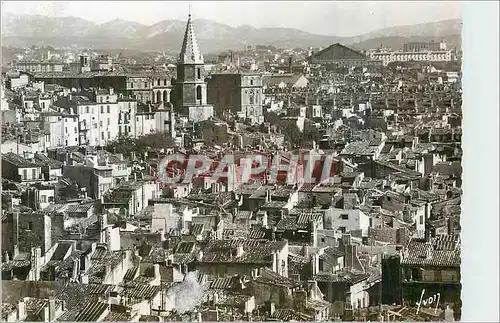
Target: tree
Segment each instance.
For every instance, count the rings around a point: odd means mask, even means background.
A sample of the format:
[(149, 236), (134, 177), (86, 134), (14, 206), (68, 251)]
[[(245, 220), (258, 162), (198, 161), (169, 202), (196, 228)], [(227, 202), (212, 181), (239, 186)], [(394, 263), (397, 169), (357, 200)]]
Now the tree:
[(272, 125), (276, 125), (276, 126), (280, 125), (280, 118), (276, 113), (271, 111), (264, 114), (265, 121), (270, 123)]
[(304, 141), (308, 142), (312, 142), (313, 141), (317, 142), (321, 139), (321, 135), (319, 131), (316, 126), (309, 122), (305, 122), (303, 134), (303, 137)]
[(105, 147), (106, 151), (113, 153), (121, 153), (128, 156), (133, 151), (135, 151), (135, 140), (129, 136), (120, 136), (115, 140), (111, 140), (113, 141), (108, 142), (107, 146)]
[(141, 153), (150, 150), (158, 150), (175, 147), (175, 142), (168, 133), (164, 133), (156, 132), (157, 133), (148, 134), (140, 137), (135, 140), (135, 145), (137, 150)]
[(205, 145), (210, 146), (217, 145), (221, 145), (229, 142), (229, 135), (227, 132), (227, 127), (224, 125), (218, 126), (212, 120), (207, 120), (199, 123), (198, 133), (200, 134), (203, 139)]
[(158, 132), (156, 133), (148, 134), (135, 139), (128, 136), (120, 136), (115, 140), (108, 142), (108, 143), (105, 149), (109, 152), (114, 153), (121, 153), (128, 156), (133, 152), (142, 153), (153, 150), (159, 150), (167, 148), (171, 148), (175, 146), (175, 142), (168, 133), (162, 133)]
[(297, 125), (294, 121), (290, 121), (286, 120), (288, 121), (283, 121), (278, 127), (281, 129), (283, 134), (285, 135), (285, 139), (293, 146), (300, 146), (302, 142), (303, 136), (303, 135)]

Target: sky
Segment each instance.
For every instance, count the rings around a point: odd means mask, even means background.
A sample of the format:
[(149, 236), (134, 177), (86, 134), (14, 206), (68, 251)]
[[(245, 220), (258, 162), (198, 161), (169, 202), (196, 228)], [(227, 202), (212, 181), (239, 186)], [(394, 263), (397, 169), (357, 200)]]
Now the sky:
[(416, 1), (412, 2), (392, 1), (335, 2), (331, 1), (240, 1), (236, 2), (228, 1), (94, 1), (2, 1), (2, 12), (22, 14), (54, 16), (74, 16), (98, 23), (103, 23), (118, 18), (150, 25), (160, 21), (169, 19), (186, 20), (190, 6), (193, 19), (209, 19), (235, 27), (245, 25), (256, 27), (281, 27), (296, 28), (311, 33), (340, 36), (354, 36), (383, 28), (461, 18), (461, 3), (457, 1)]

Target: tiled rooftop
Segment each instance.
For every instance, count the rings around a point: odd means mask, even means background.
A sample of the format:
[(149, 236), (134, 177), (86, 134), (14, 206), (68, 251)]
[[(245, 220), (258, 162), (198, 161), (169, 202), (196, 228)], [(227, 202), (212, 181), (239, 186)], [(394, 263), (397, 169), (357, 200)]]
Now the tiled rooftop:
[(452, 267), (459, 267), (461, 263), (460, 249), (460, 240), (458, 236), (436, 236), (429, 242), (422, 241), (418, 239), (411, 239), (403, 254), (403, 258), (401, 262), (403, 265), (414, 266)]

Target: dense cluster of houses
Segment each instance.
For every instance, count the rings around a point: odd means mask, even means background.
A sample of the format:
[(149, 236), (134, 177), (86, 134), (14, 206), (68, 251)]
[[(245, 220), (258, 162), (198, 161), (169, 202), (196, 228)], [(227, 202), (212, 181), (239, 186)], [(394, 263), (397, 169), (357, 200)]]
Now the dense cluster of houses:
[[(382, 66), (337, 43), (308, 60), (303, 50), (290, 50), (304, 56), (298, 63), (283, 59), (272, 66), (285, 72), (264, 75), (251, 60), (246, 68), (230, 54), (223, 57), (226, 63), (210, 71), (206, 68), (189, 19), (177, 69), (177, 80), (172, 80), (169, 72), (130, 71), (101, 57), (100, 66), (82, 59), (71, 72), (56, 68), (6, 72), (2, 93), (2, 263), (2, 321), (320, 321), (435, 321), (460, 319), (461, 300), (460, 257), (460, 221), (462, 188), (461, 143), (462, 103), (460, 83), (451, 76), (455, 67), (444, 62), (410, 62), (396, 66)], [(242, 179), (243, 163), (232, 165), (225, 180), (214, 178), (215, 168), (198, 174), (188, 182), (167, 183), (160, 178), (161, 160), (170, 155), (204, 155), (216, 161), (228, 154), (241, 157), (256, 153), (280, 159), (287, 165), (273, 182), (267, 174)], [(156, 133), (173, 139), (171, 146), (124, 153), (114, 144), (119, 137), (138, 139)], [(286, 177), (291, 168), (314, 174), (315, 180), (304, 182), (302, 177)], [(255, 51), (275, 57), (274, 50), (258, 45)], [(320, 177), (327, 160), (331, 162), (331, 171)], [(319, 156), (316, 165), (307, 164), (312, 155)], [(293, 145), (300, 136), (302, 146)]]

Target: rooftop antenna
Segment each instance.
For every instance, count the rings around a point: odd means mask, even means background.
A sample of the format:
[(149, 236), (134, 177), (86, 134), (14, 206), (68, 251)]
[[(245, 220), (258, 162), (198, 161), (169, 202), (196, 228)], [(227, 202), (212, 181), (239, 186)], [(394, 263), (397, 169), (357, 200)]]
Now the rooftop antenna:
[(189, 2), (188, 7), (188, 15), (190, 18), (191, 14), (191, 2)]

